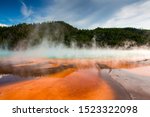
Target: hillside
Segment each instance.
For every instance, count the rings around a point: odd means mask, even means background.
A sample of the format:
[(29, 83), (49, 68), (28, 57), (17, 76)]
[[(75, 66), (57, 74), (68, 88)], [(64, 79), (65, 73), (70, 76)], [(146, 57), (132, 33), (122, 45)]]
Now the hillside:
[(44, 40), (48, 40), (49, 43), (53, 42), (57, 44), (58, 43), (62, 43), (66, 45), (67, 46), (71, 46), (73, 42), (74, 43), (79, 47), (92, 47), (94, 42), (94, 46), (101, 47), (108, 47), (106, 46), (113, 47), (118, 47), (131, 48), (137, 46), (141, 46), (145, 45), (150, 46), (150, 31), (148, 30), (139, 29), (131, 28), (97, 28), (93, 30), (78, 29), (62, 21), (58, 21), (56, 22), (48, 22), (33, 24), (21, 24), (9, 27), (0, 27), (0, 47), (2, 48), (15, 49), (25, 49), (30, 46), (34, 46), (39, 44)]

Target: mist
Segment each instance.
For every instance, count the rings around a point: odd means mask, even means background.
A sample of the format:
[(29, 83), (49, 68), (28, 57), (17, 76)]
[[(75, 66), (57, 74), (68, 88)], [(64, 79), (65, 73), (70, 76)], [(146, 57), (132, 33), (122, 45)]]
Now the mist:
[(0, 52), (0, 57), (16, 57), (20, 59), (37, 58), (44, 58), (63, 59), (143, 59), (147, 58), (146, 59), (150, 58), (150, 52), (148, 48), (146, 49), (142, 48), (126, 49), (122, 49), (104, 48), (100, 48), (93, 46), (95, 47), (87, 48), (79, 48), (73, 45), (72, 47), (68, 47), (62, 44), (56, 44), (52, 42), (50, 44), (46, 41), (43, 41), (42, 43), (36, 46), (27, 48), (26, 50), (11, 51), (4, 49), (6, 50), (1, 49)]

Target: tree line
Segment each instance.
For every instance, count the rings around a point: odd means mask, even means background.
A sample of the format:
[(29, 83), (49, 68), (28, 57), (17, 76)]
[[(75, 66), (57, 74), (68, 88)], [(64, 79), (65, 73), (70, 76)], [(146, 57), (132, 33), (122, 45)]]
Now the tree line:
[(70, 46), (74, 43), (79, 47), (92, 47), (94, 42), (96, 45), (96, 47), (123, 47), (130, 48), (136, 46), (144, 46), (142, 45), (150, 46), (150, 30), (139, 29), (133, 28), (97, 28), (92, 30), (84, 29), (78, 29), (62, 21), (57, 21), (53, 22), (49, 22), (39, 23), (27, 24), (25, 23), (16, 25), (9, 27), (0, 27), (0, 48), (17, 49), (21, 48), (25, 49), (29, 46), (34, 46), (40, 44), (45, 38), (49, 43), (53, 42), (58, 43), (62, 43), (69, 47)]

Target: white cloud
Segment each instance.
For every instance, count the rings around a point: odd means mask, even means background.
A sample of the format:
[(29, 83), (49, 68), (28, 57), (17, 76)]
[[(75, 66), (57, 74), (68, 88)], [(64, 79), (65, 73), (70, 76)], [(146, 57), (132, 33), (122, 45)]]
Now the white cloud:
[[(105, 0), (107, 1), (105, 4), (105, 1), (91, 0), (89, 0), (87, 3), (87, 0), (73, 0), (75, 1), (67, 0), (54, 0), (54, 3), (49, 5), (47, 8), (42, 9), (42, 14), (41, 12), (39, 13), (34, 14), (33, 18), (31, 19), (27, 19), (29, 23), (30, 22), (37, 22), (50, 21), (54, 21), (61, 20), (69, 23), (79, 28), (90, 28), (93, 24), (94, 23), (100, 21), (102, 17), (101, 17), (107, 9), (106, 7), (107, 6), (107, 7), (109, 6), (107, 3), (107, 2), (111, 0)], [(109, 2), (112, 3), (112, 2), (113, 1)], [(43, 15), (44, 13), (44, 17)], [(106, 6), (105, 5), (106, 3)]]
[(24, 17), (28, 17), (32, 15), (33, 13), (32, 9), (28, 7), (27, 6), (24, 2), (20, 2), (22, 3), (21, 10), (21, 12)]
[(146, 28), (150, 28), (150, 11), (149, 13), (150, 5), (150, 0), (136, 0), (138, 1), (132, 0), (129, 1), (125, 0), (97, 0), (72, 0), (74, 1), (68, 0), (54, 0), (53, 4), (50, 3), (47, 7), (39, 9), (41, 10), (39, 11), (34, 11), (34, 15), (32, 10), (26, 6), (26, 4), (22, 2), (22, 10), (21, 8), (22, 14), (26, 17), (25, 20), (27, 22), (33, 22), (54, 21), (64, 21), (79, 28), (87, 28), (92, 29), (98, 27), (129, 27)]
[(0, 22), (0, 27), (7, 27), (9, 26), (5, 24), (1, 24)]
[(143, 28), (150, 29), (150, 1), (148, 0), (143, 0), (145, 1), (135, 3), (124, 7), (110, 18), (109, 20), (105, 22), (102, 26), (107, 27), (128, 27)]

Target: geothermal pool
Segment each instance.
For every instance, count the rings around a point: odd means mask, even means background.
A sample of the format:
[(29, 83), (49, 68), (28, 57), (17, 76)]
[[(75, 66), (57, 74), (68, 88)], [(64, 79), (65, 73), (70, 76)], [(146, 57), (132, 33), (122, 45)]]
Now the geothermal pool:
[(119, 49), (101, 48), (102, 49), (96, 48), (80, 48), (82, 49), (76, 48), (69, 48), (61, 46), (43, 47), (39, 46), (41, 47), (32, 48), (25, 50), (16, 51), (0, 50), (0, 57), (18, 57), (22, 59), (25, 58), (49, 58), (66, 59), (86, 59), (132, 59), (138, 59), (150, 58), (150, 50), (148, 49), (128, 49), (130, 50)]
[(89, 99), (92, 100), (110, 100), (114, 99), (118, 100), (123, 99), (150, 99), (150, 75), (147, 73), (145, 77), (145, 70), (149, 70), (150, 62), (150, 51), (142, 49), (140, 50), (127, 50), (105, 49), (86, 49), (66, 48), (60, 48), (39, 48), (23, 51), (0, 51), (0, 99), (4, 100), (7, 99), (18, 99), (16, 100), (25, 99), (30, 99), (34, 100), (38, 99), (49, 100), (80, 100), (78, 99), (85, 100)]

